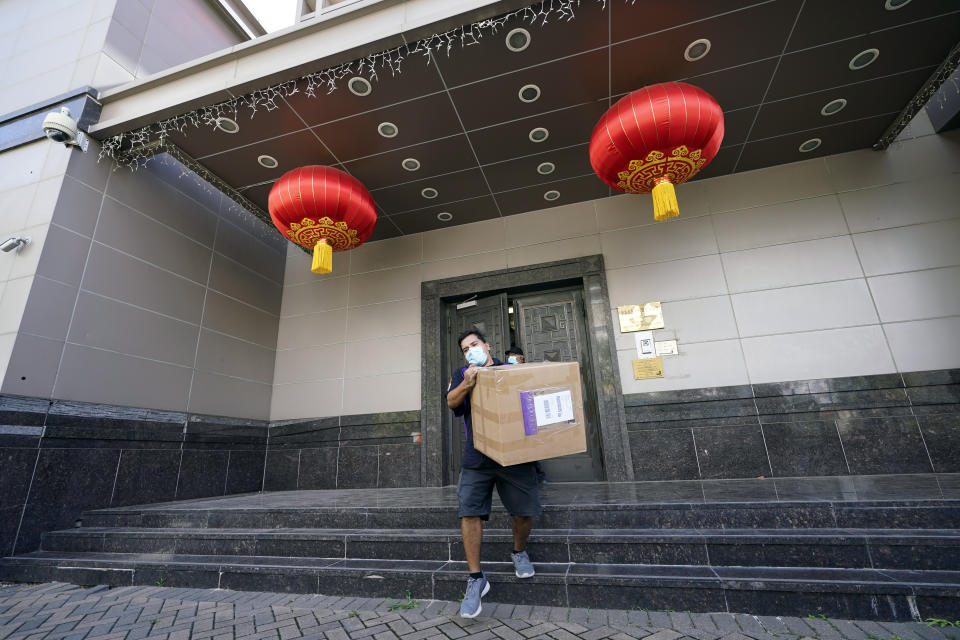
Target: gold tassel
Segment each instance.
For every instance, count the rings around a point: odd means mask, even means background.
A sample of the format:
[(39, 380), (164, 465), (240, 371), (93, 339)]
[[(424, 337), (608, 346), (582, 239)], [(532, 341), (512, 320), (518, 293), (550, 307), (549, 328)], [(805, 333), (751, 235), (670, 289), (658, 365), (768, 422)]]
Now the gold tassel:
[(655, 220), (659, 221), (678, 216), (679, 212), (678, 203), (674, 187), (668, 179), (662, 179), (653, 187), (652, 194)]
[(331, 245), (327, 243), (326, 238), (321, 238), (316, 244), (314, 248), (313, 260), (311, 270), (314, 273), (323, 274), (332, 272), (332, 256), (333, 250)]

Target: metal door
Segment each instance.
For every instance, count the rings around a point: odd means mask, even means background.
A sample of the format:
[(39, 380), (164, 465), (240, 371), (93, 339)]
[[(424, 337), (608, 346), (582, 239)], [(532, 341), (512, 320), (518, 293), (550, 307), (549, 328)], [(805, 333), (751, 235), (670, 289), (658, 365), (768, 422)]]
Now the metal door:
[(523, 349), (527, 362), (555, 361), (559, 362), (578, 361), (580, 366), (586, 424), (587, 452), (541, 461), (549, 482), (604, 480), (596, 404), (595, 386), (587, 339), (581, 291), (574, 289), (516, 296), (513, 300), (519, 346)]

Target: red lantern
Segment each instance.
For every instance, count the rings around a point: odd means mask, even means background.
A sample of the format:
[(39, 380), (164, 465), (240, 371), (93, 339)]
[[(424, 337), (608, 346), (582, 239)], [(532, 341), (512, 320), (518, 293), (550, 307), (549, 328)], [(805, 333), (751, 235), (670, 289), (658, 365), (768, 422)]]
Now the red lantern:
[(591, 163), (595, 173), (609, 186), (626, 193), (653, 193), (655, 220), (677, 216), (679, 212), (673, 185), (682, 183), (694, 176), (714, 158), (721, 144), (724, 132), (723, 112), (715, 99), (700, 88), (682, 82), (670, 82), (648, 86), (633, 92), (618, 101), (601, 118), (594, 129), (589, 149)]
[(275, 226), (291, 241), (303, 247), (314, 250), (312, 272), (329, 274), (332, 270), (332, 252), (352, 249), (359, 246), (370, 237), (378, 218), (373, 199), (367, 190), (358, 180), (346, 173), (330, 167), (313, 165), (298, 168), (285, 173), (272, 187), (268, 200), (268, 209)]

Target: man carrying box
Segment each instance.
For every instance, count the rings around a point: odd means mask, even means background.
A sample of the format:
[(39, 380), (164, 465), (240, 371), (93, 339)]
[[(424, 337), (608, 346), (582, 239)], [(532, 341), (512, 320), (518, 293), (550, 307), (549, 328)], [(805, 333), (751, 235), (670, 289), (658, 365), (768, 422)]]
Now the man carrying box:
[(474, 618), (482, 612), (481, 598), (489, 592), (490, 585), (481, 569), (482, 522), (489, 519), (494, 485), (501, 500), (513, 519), (513, 551), (511, 555), (517, 578), (530, 578), (536, 573), (525, 549), (532, 525), (532, 517), (540, 515), (541, 510), (534, 462), (502, 466), (474, 448), (471, 408), (471, 391), (476, 385), (479, 368), (499, 366), (504, 363), (491, 357), (489, 344), (481, 333), (474, 329), (461, 335), (458, 342), (468, 364), (454, 372), (446, 393), (447, 404), (457, 417), (463, 417), (465, 442), (460, 475), (457, 489), (462, 538), (470, 574), (460, 611), (461, 617)]

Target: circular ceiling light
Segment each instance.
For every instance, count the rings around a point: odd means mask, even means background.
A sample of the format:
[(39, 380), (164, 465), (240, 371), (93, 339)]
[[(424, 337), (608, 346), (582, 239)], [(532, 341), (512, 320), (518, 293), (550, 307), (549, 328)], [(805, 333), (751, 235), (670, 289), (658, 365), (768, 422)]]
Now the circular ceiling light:
[(528, 48), (531, 38), (530, 32), (523, 28), (515, 28), (508, 32), (505, 39), (506, 47), (513, 52), (520, 52)]
[(842, 98), (833, 100), (824, 105), (820, 112), (824, 116), (831, 116), (841, 111), (847, 104), (847, 100)]
[(559, 191), (555, 190), (550, 190), (545, 192), (543, 196), (545, 200), (550, 201), (554, 201), (559, 199), (560, 195)]
[(395, 124), (388, 122), (383, 122), (378, 125), (377, 130), (380, 135), (386, 138), (392, 138), (398, 136), (398, 128)]
[(269, 155), (260, 155), (257, 159), (258, 163), (262, 166), (266, 168), (272, 169), (278, 167), (278, 161), (273, 157)]
[(420, 161), (414, 158), (405, 158), (401, 164), (403, 169), (410, 171), (416, 171), (420, 169), (421, 165)]
[(518, 93), (518, 96), (521, 101), (525, 103), (531, 103), (536, 101), (541, 95), (541, 90), (536, 84), (528, 84), (521, 87)]
[(437, 214), (438, 221), (439, 220), (442, 222), (447, 222), (453, 219), (453, 215), (449, 212), (441, 212)]
[(709, 52), (711, 48), (711, 43), (709, 39), (701, 38), (690, 43), (686, 48), (684, 52), (684, 58), (688, 61), (692, 62), (697, 61), (705, 57)]
[(426, 187), (421, 191), (421, 195), (425, 198), (429, 199), (433, 199), (438, 196), (438, 192), (435, 188), (431, 187)]
[(542, 127), (536, 127), (529, 132), (528, 136), (531, 141), (537, 143), (545, 141), (549, 137), (549, 132), (546, 128)]
[(798, 148), (801, 153), (805, 153), (813, 151), (820, 147), (823, 141), (819, 138), (812, 138), (802, 143)]
[(556, 168), (555, 164), (551, 162), (544, 162), (539, 164), (537, 168), (537, 172), (542, 175), (548, 175), (554, 172)]
[(886, 0), (884, 4), (884, 8), (889, 11), (893, 11), (902, 8), (908, 4), (909, 4), (911, 0)]
[(224, 132), (232, 134), (239, 132), (239, 126), (236, 121), (226, 117), (220, 116), (215, 121), (215, 127)]
[(369, 95), (372, 91), (372, 85), (367, 79), (359, 76), (351, 77), (347, 84), (349, 91), (355, 95), (363, 97)]
[(872, 64), (879, 56), (879, 50), (875, 48), (869, 48), (855, 55), (850, 61), (848, 65), (849, 69), (854, 70), (860, 70)]

